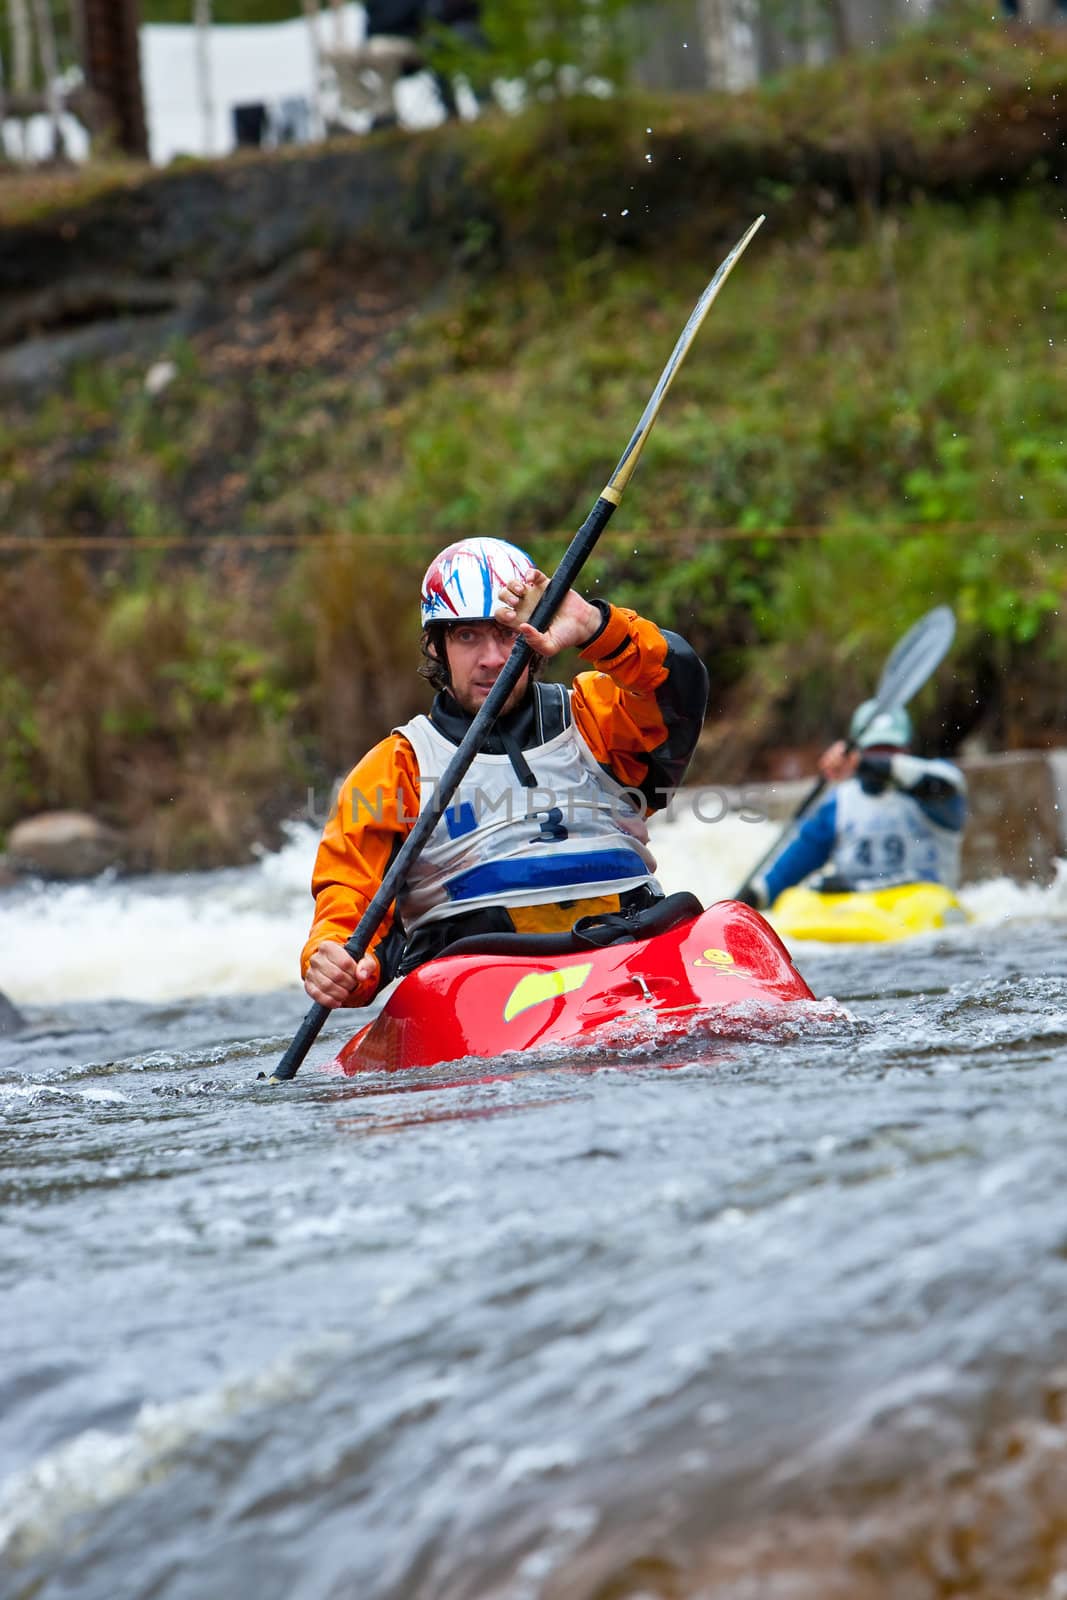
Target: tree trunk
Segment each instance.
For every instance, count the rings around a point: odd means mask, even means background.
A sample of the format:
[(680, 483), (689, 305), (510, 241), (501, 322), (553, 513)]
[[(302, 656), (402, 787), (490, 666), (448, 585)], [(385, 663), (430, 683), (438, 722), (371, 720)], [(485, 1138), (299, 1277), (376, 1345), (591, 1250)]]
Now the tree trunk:
[(699, 91), (707, 87), (710, 80), (710, 67), (705, 48), (707, 31), (699, 0), (677, 0), (669, 7), (645, 3), (636, 12), (639, 46), (633, 65), (634, 78), (643, 88)]
[(205, 154), (211, 155), (215, 149), (214, 130), (215, 111), (210, 53), (210, 41), (212, 17), (212, 0), (194, 0), (194, 15), (197, 87), (200, 106), (203, 142)]
[(834, 55), (839, 57), (848, 55), (852, 49), (851, 29), (845, 0), (826, 0), (830, 21)]
[(52, 127), (52, 155), (54, 160), (61, 160), (66, 153), (62, 129), (61, 115), (62, 109), (58, 86), (59, 68), (54, 29), (49, 0), (33, 0), (39, 59), (43, 80), (48, 112)]
[(70, 24), (70, 39), (75, 62), (82, 65), (83, 71), (87, 56), (87, 31), (85, 10), (82, 0), (71, 0), (69, 20)]
[(311, 47), (312, 65), (312, 82), (311, 99), (313, 124), (316, 136), (321, 137), (323, 129), (323, 121), (321, 105), (321, 87), (322, 57), (319, 27), (320, 12), (319, 0), (302, 0), (303, 8), (308, 27)]
[[(10, 0), (9, 10), (12, 42), (12, 73), (11, 86), (16, 95), (29, 95), (32, 89), (32, 36), (29, 13), (26, 0)], [(27, 128), (24, 121), (20, 129), (21, 157), (24, 162), (28, 158)]]
[(12, 40), (12, 87), (16, 92), (28, 93), (32, 86), (32, 33), (27, 0), (10, 0), (9, 9)]
[(75, 36), (86, 83), (67, 97), (67, 106), (87, 124), (94, 143), (111, 141), (118, 150), (139, 159), (147, 158), (149, 145), (142, 87), (138, 26), (139, 0), (77, 0), (73, 8), (78, 24)]
[(755, 27), (757, 46), (758, 75), (760, 79), (775, 75), (791, 63), (785, 49), (773, 8), (764, 0), (756, 0)]
[(720, 91), (736, 91), (751, 87), (758, 81), (759, 71), (757, 40), (752, 8), (741, 0), (701, 0), (700, 15), (707, 69), (707, 87)]

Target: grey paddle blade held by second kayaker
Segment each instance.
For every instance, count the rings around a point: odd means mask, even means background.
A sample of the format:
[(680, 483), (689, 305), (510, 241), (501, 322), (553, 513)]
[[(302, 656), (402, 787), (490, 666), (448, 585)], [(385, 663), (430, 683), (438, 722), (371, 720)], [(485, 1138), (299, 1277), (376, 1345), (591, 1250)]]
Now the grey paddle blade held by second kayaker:
[[(658, 415), (667, 392), (712, 304), (733, 268), (764, 220), (762, 215), (755, 220), (720, 265), (693, 309), (619, 462), (586, 519), (574, 537), (532, 615), (530, 624), (541, 633), (548, 627), (564, 595), (572, 587), (623, 494)], [(491, 727), (531, 657), (531, 649), (520, 637), (435, 789), (431, 803), (421, 813), (344, 948), (356, 961), (362, 957), (432, 832), (489, 733)], [(293, 1078), (331, 1011), (317, 1002), (306, 1014), (294, 1038), (271, 1077), (271, 1083)]]
[(948, 605), (942, 605), (931, 610), (908, 631), (894, 648), (886, 662), (875, 695), (876, 704), (861, 728), (857, 728), (847, 746), (853, 748), (861, 734), (875, 717), (886, 710), (906, 705), (927, 681), (946, 655), (954, 639), (956, 627), (954, 613)]
[[(874, 719), (885, 711), (904, 706), (926, 682), (946, 655), (955, 635), (955, 616), (949, 605), (942, 605), (925, 614), (899, 641), (886, 661), (875, 694), (869, 716), (852, 733), (845, 746), (847, 751), (854, 750), (862, 734)], [(739, 898), (748, 892), (754, 880), (770, 862), (778, 856), (796, 827), (825, 789), (828, 780), (820, 776), (814, 783), (790, 818), (778, 839), (751, 869), (734, 898)]]

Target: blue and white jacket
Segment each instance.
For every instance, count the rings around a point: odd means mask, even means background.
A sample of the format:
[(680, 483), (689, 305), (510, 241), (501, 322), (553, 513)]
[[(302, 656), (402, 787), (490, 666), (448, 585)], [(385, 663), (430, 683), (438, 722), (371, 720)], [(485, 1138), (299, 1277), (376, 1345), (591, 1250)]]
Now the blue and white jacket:
[(829, 797), (805, 820), (793, 840), (756, 885), (771, 905), (780, 894), (829, 863), (835, 889), (848, 890), (883, 888), (911, 882), (937, 882), (953, 888), (958, 885), (961, 841), (967, 810), (965, 777), (958, 767), (945, 760), (926, 760), (905, 753), (871, 754), (863, 755), (856, 776), (835, 787)]

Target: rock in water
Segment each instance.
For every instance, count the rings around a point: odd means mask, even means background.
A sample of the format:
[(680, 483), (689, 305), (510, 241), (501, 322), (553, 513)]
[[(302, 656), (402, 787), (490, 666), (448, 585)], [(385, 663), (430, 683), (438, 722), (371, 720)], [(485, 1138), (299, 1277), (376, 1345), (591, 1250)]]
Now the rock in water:
[(0, 992), (0, 1037), (16, 1033), (26, 1026), (25, 1020), (17, 1008)]
[(55, 879), (76, 880), (95, 876), (109, 867), (122, 865), (125, 857), (125, 841), (121, 834), (87, 814), (73, 811), (58, 811), (36, 815), (21, 821), (12, 828), (7, 841), (8, 863), (17, 870)]

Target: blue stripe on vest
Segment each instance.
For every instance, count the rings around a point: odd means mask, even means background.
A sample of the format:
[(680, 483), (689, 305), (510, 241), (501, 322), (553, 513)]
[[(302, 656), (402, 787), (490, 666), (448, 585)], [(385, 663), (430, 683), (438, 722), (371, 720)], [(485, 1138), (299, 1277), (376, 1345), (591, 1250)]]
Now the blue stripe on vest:
[(622, 848), (567, 855), (560, 859), (538, 857), (486, 863), (459, 874), (448, 883), (449, 900), (458, 901), (510, 893), (514, 891), (576, 886), (596, 882), (649, 877), (649, 870), (642, 858), (631, 850)]

